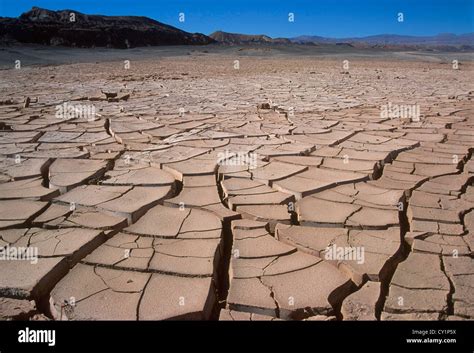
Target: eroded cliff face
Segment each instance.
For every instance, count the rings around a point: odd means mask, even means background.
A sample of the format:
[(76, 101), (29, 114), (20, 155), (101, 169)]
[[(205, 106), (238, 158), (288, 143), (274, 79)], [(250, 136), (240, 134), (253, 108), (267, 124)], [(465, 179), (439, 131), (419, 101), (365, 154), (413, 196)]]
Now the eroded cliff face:
[(202, 45), (215, 42), (212, 38), (198, 33), (189, 33), (146, 17), (86, 15), (73, 10), (53, 11), (34, 7), (29, 11), (24, 13), (18, 18), (0, 18), (0, 41), (7, 42), (31, 43), (56, 46), (58, 45), (76, 47), (100, 47), (123, 48), (146, 46), (173, 45)]

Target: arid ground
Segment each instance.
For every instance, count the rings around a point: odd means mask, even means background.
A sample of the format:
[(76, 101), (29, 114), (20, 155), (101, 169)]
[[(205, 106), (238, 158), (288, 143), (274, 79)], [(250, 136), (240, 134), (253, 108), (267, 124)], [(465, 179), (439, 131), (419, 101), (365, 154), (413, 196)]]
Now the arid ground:
[(0, 247), (0, 317), (4, 319), (107, 320), (217, 319), (224, 320), (455, 320), (474, 319), (474, 162), (472, 156), (474, 141), (474, 64), (466, 60), (453, 63), (454, 56), (390, 55), (267, 55), (263, 49), (247, 48), (233, 52), (211, 53), (201, 48), (180, 56), (136, 55), (128, 59), (126, 50), (118, 57), (82, 63), (55, 65), (28, 65), (28, 58), (15, 64), (15, 53), (8, 50), (9, 69), (0, 70)]

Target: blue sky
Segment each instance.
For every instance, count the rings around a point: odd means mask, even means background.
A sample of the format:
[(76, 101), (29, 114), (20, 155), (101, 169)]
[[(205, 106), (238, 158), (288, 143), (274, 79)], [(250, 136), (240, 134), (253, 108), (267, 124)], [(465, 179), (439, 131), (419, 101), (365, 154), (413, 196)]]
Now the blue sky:
[[(0, 0), (0, 16), (15, 17), (35, 6), (51, 9), (71, 9), (90, 14), (121, 15), (133, 15), (146, 16), (190, 32), (198, 32), (209, 34), (217, 30), (250, 34), (266, 34), (273, 37), (291, 37), (301, 35), (317, 35), (329, 37), (353, 37), (380, 34), (431, 35), (441, 33), (463, 33), (474, 32), (474, 0), (287, 0), (130, 0)], [(185, 13), (185, 23), (179, 22), (178, 17), (180, 12)], [(403, 12), (404, 22), (398, 22), (396, 15)], [(294, 22), (287, 21), (289, 12), (294, 13)]]

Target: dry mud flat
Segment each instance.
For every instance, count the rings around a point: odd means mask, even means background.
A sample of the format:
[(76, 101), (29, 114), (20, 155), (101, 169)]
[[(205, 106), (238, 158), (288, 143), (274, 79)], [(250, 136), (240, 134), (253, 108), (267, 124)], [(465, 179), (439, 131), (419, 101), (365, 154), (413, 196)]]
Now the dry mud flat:
[[(474, 318), (474, 163), (471, 158), (474, 142), (473, 65), (467, 62), (454, 71), (450, 63), (372, 61), (354, 60), (344, 73), (341, 61), (190, 56), (156, 60), (67, 65), (52, 67), (27, 67), (2, 72), (0, 116), (0, 255), (0, 315), (2, 319), (109, 320), (215, 319), (226, 320), (461, 320)], [(415, 106), (408, 115), (392, 109)], [(380, 115), (390, 105), (391, 115)]]

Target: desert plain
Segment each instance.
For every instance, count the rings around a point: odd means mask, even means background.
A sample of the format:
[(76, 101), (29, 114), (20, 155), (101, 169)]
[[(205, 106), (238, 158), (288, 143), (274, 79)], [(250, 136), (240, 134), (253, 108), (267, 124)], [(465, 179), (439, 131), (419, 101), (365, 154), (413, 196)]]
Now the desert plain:
[(474, 160), (474, 92), (472, 59), (455, 55), (415, 54), (368, 55), (292, 53), (252, 47), (229, 50), (184, 49), (179, 53), (156, 54), (158, 50), (100, 52), (72, 62), (63, 59), (66, 51), (45, 50), (39, 63), (33, 51), (2, 50), (0, 94), (0, 319), (38, 320), (469, 320), (474, 318)]

